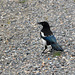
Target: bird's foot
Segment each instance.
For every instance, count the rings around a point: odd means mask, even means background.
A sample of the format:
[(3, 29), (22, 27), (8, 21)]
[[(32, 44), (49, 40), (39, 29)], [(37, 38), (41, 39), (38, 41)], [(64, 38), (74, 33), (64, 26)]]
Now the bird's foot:
[(45, 50), (47, 49), (44, 49), (42, 53), (45, 54), (46, 53)]
[(43, 50), (42, 54), (46, 54), (48, 52), (44, 52)]
[(44, 51), (41, 53), (42, 57), (44, 53), (45, 54), (48, 53)]

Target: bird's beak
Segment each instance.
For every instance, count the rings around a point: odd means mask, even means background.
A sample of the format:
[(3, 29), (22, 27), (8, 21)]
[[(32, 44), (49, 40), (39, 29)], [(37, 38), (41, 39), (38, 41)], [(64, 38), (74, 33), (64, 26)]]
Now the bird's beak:
[(37, 24), (42, 24), (39, 22), (37, 22)]

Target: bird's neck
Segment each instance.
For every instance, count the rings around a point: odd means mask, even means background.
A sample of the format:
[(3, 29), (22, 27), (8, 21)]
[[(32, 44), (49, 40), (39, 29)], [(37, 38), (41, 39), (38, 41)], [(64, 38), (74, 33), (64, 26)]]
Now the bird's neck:
[(43, 27), (41, 31), (45, 33), (43, 34), (46, 36), (54, 35), (53, 34), (49, 27), (47, 28)]

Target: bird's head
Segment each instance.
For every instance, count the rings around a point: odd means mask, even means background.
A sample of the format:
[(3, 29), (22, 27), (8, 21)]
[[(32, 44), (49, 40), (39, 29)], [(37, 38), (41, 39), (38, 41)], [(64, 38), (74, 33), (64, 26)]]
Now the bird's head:
[(40, 25), (45, 26), (50, 25), (48, 23), (44, 21), (45, 22), (38, 22), (38, 24), (42, 24)]
[(52, 27), (50, 26), (49, 26), (48, 22), (44, 21), (45, 22), (38, 22), (38, 24), (42, 25), (44, 27)]

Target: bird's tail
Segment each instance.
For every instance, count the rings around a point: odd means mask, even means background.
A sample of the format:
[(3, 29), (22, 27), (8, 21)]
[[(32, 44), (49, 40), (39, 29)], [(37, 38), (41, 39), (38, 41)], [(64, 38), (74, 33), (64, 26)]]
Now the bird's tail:
[(52, 48), (55, 50), (59, 51), (63, 51), (62, 47), (57, 43), (53, 44), (51, 44)]

